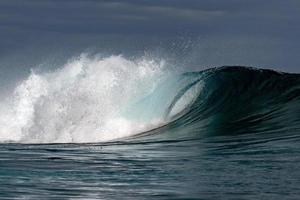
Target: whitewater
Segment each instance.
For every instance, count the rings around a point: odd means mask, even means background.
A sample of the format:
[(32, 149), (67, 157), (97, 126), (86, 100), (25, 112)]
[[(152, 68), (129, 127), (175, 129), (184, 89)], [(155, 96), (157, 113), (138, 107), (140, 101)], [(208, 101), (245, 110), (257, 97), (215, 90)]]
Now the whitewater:
[[(164, 123), (165, 119), (160, 116), (147, 116), (147, 120), (137, 116), (133, 119), (125, 116), (130, 111), (128, 107), (129, 103), (137, 102), (148, 95), (150, 95), (166, 75), (163, 61), (158, 63), (152, 60), (147, 60), (145, 57), (138, 60), (128, 60), (121, 56), (113, 56), (102, 58), (96, 56), (92, 58), (82, 54), (79, 58), (75, 58), (71, 60), (59, 69), (49, 72), (39, 73), (32, 70), (30, 76), (21, 81), (14, 90), (0, 105), (1, 110), (0, 119), (0, 141), (22, 142), (31, 143), (44, 143), (97, 142), (110, 140), (124, 137), (150, 129)], [(143, 110), (135, 110), (138, 108), (131, 108), (142, 115)], [(151, 107), (155, 110), (155, 104)]]

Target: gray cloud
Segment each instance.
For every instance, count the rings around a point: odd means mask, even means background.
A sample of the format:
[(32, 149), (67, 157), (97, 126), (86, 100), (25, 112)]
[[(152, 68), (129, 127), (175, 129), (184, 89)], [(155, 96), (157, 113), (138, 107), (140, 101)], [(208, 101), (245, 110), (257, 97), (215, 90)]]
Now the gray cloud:
[(0, 70), (6, 69), (7, 74), (0, 74), (0, 79), (9, 79), (9, 71), (12, 75), (17, 71), (21, 74), (29, 71), (29, 68), (42, 62), (47, 58), (67, 57), (88, 49), (109, 53), (118, 53), (134, 55), (148, 51), (159, 51), (159, 55), (166, 54), (177, 58), (183, 66), (191, 65), (195, 66), (200, 65), (209, 66), (227, 64), (239, 64), (271, 67), (286, 71), (299, 71), (300, 61), (298, 54), (300, 47), (299, 39), (300, 31), (300, 2), (296, 0), (274, 0), (270, 1), (252, 0), (147, 0), (28, 0), (1, 0), (0, 5)]
[[(10, 27), (15, 29), (17, 28), (28, 31), (43, 30), (48, 32), (75, 33), (80, 33), (84, 32), (97, 34), (106, 33), (134, 34), (139, 33), (147, 35), (155, 33), (157, 34), (162, 33), (173, 35), (183, 30), (188, 30), (194, 34), (210, 34), (214, 31), (222, 31), (223, 33), (240, 34), (240, 30), (244, 31), (249, 34), (256, 33), (258, 28), (267, 35), (269, 32), (286, 35), (286, 24), (297, 24), (300, 15), (295, 8), (297, 1), (283, 1), (274, 0), (271, 5), (257, 0), (247, 1), (239, 1), (235, 0), (221, 1), (212, 0), (208, 1), (179, 1), (175, 0), (171, 1), (104, 1), (52, 1), (48, 0), (44, 1), (17, 1), (0, 1), (0, 26)], [(295, 33), (299, 34), (299, 29), (295, 29)]]

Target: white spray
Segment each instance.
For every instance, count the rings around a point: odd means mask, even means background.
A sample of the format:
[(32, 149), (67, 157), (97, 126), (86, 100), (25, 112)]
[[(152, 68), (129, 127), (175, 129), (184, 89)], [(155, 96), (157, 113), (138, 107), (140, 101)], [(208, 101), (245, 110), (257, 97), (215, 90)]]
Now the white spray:
[(39, 73), (32, 72), (30, 76), (19, 84), (12, 95), (0, 104), (0, 140), (1, 142), (46, 143), (85, 142), (96, 142), (107, 141), (129, 136), (144, 131), (148, 130), (163, 123), (163, 119), (158, 117), (145, 121), (138, 119), (128, 119), (121, 114), (128, 103), (151, 93), (158, 84), (164, 73), (164, 61), (156, 62), (150, 59), (128, 60), (121, 56), (113, 56), (105, 58), (100, 58), (96, 57), (90, 58), (87, 56), (83, 55), (69, 62), (61, 68), (53, 72)]

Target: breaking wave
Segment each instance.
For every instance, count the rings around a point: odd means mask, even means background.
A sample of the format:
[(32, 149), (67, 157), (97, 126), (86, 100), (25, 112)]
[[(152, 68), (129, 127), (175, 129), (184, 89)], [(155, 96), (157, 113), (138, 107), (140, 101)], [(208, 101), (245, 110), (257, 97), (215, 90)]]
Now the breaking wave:
[(176, 135), (185, 136), (189, 134), (200, 135), (223, 134), (264, 133), (293, 130), (300, 130), (300, 111), (299, 107), (300, 91), (300, 77), (296, 74), (288, 74), (269, 70), (241, 67), (227, 67), (215, 68), (197, 72), (189, 72), (180, 74), (169, 71), (164, 61), (156, 61), (146, 58), (130, 60), (120, 56), (112, 56), (104, 58), (83, 56), (70, 61), (59, 69), (49, 72), (40, 73), (32, 71), (31, 75), (21, 82), (15, 89), (13, 93), (0, 103), (0, 142), (36, 143), (75, 143), (111, 141), (138, 135), (167, 135), (172, 138)]

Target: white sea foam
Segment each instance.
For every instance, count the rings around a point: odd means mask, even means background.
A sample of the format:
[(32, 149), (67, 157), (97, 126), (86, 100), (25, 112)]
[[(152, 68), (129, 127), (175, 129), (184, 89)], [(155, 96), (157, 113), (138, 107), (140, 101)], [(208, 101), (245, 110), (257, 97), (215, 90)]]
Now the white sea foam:
[(141, 113), (140, 117), (126, 117), (126, 113), (131, 112), (126, 109), (129, 102), (134, 102), (149, 95), (157, 86), (159, 82), (165, 74), (164, 69), (165, 63), (162, 61), (158, 62), (148, 59), (128, 60), (121, 56), (112, 56), (104, 58), (94, 57), (93, 58), (83, 55), (78, 58), (70, 61), (59, 69), (51, 72), (43, 73), (37, 73), (33, 71), (30, 76), (23, 81), (15, 88), (14, 93), (5, 100), (0, 103), (0, 142), (8, 141), (26, 143), (57, 143), (80, 142), (96, 142), (107, 141), (125, 137), (147, 130), (164, 123), (164, 119), (154, 115), (146, 120), (142, 118), (143, 108), (134, 111)]

